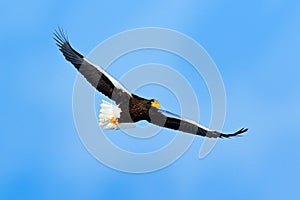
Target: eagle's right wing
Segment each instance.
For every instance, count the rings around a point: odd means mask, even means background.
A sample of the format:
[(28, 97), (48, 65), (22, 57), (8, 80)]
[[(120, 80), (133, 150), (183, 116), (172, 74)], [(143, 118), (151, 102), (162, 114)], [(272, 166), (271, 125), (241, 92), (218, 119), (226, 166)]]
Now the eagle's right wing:
[(243, 128), (234, 133), (228, 134), (223, 133), (206, 128), (195, 122), (190, 120), (181, 118), (178, 116), (167, 111), (161, 110), (155, 108), (151, 108), (149, 111), (150, 123), (163, 127), (175, 130), (180, 130), (180, 131), (193, 134), (211, 138), (224, 137), (228, 138), (234, 136), (241, 134), (247, 131), (248, 129)]
[(85, 58), (79, 53), (71, 47), (67, 35), (63, 32), (61, 28), (55, 31), (54, 36), (55, 41), (56, 41), (58, 46), (63, 54), (66, 60), (72, 63), (79, 72), (86, 78), (88, 82), (100, 92), (116, 102), (118, 105), (122, 100), (130, 98), (132, 94), (116, 80), (106, 72), (100, 67), (92, 63)]

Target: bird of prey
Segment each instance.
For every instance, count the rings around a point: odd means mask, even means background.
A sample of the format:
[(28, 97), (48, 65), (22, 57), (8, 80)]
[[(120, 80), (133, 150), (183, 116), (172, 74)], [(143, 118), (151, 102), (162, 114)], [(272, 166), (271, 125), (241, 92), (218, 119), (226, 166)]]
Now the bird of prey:
[(67, 36), (61, 28), (58, 28), (54, 33), (54, 38), (59, 48), (66, 60), (70, 62), (85, 78), (94, 88), (112, 100), (111, 103), (103, 100), (100, 106), (99, 123), (100, 126), (105, 129), (117, 129), (131, 125), (138, 121), (145, 120), (148, 122), (158, 126), (206, 137), (213, 138), (223, 137), (227, 138), (241, 134), (247, 131), (248, 129), (243, 128), (234, 133), (227, 134), (212, 130), (209, 129), (193, 121), (186, 119), (184, 119), (177, 115), (167, 111), (160, 109), (160, 103), (154, 99), (146, 99), (131, 93), (116, 80), (100, 67), (92, 63), (72, 47)]

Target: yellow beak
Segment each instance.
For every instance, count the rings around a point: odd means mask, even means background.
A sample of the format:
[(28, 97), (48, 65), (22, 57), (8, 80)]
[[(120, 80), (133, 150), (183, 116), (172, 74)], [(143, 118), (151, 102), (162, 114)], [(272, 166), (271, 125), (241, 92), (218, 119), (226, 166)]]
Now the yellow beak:
[(155, 100), (156, 101), (151, 102), (151, 105), (154, 107), (158, 109), (160, 109), (160, 103), (159, 102)]

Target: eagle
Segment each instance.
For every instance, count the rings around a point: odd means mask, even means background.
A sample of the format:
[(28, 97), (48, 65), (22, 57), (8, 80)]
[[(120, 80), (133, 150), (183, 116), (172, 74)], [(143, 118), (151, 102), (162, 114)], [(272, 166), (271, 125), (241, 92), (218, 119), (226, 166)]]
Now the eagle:
[(210, 138), (227, 138), (239, 135), (247, 131), (247, 128), (243, 128), (233, 133), (226, 134), (215, 130), (211, 130), (191, 120), (182, 118), (180, 116), (168, 111), (161, 109), (159, 101), (155, 99), (147, 99), (131, 93), (126, 88), (103, 69), (90, 61), (74, 49), (71, 45), (68, 38), (68, 37), (60, 26), (59, 28), (54, 31), (54, 36), (53, 37), (56, 43), (66, 60), (70, 62), (96, 90), (100, 92), (113, 101), (111, 103), (104, 100), (103, 99), (100, 105), (99, 124), (103, 129), (113, 130), (122, 128), (133, 127), (131, 125), (139, 121), (144, 120), (152, 124), (174, 130)]

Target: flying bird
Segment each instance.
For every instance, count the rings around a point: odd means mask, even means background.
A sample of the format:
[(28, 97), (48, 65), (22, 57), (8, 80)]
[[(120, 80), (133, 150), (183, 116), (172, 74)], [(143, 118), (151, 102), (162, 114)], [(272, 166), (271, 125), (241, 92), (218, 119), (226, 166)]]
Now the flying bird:
[(109, 130), (131, 127), (136, 122), (143, 120), (158, 126), (193, 134), (211, 138), (225, 137), (226, 138), (242, 134), (248, 130), (247, 128), (243, 128), (233, 133), (227, 134), (212, 130), (209, 129), (191, 120), (181, 118), (181, 117), (168, 111), (166, 111), (160, 108), (160, 103), (155, 99), (146, 99), (131, 93), (119, 82), (116, 80), (103, 69), (91, 62), (73, 48), (70, 44), (68, 37), (60, 27), (54, 33), (54, 38), (59, 48), (66, 60), (70, 62), (85, 78), (94, 88), (112, 100), (111, 103), (103, 100), (100, 106), (99, 125), (104, 129), (111, 129)]

